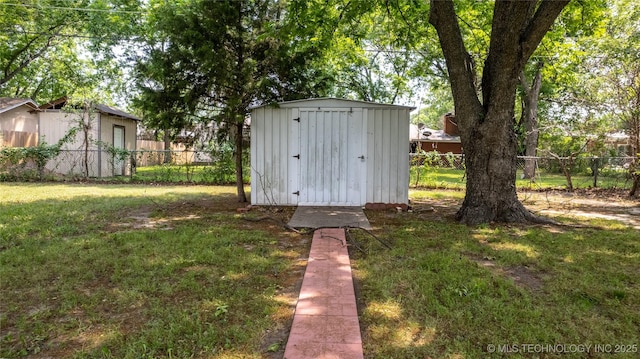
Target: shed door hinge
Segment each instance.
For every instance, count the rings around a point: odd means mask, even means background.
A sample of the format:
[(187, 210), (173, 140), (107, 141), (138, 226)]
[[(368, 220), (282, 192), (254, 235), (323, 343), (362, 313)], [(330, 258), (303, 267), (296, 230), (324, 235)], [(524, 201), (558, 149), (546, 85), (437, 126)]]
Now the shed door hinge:
[(291, 156), (298, 159), (300, 159), (300, 154), (296, 154), (298, 155)]
[(296, 118), (294, 118), (293, 121), (300, 122), (300, 117)]
[(300, 191), (296, 191), (291, 194), (298, 195), (299, 196), (300, 195)]

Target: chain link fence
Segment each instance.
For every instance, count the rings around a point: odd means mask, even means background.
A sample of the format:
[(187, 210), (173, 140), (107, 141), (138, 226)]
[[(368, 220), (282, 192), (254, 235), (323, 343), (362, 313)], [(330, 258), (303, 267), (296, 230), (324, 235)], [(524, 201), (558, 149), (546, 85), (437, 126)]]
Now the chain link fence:
[[(220, 184), (235, 183), (235, 164), (232, 151), (226, 148), (214, 151), (177, 150), (139, 150), (133, 151), (119, 150), (115, 151), (101, 150), (62, 150), (50, 158), (39, 157), (37, 152), (32, 153), (24, 149), (13, 148), (0, 154), (0, 180), (22, 181), (27, 180), (73, 180), (96, 179), (119, 181), (154, 182), (197, 183)], [(249, 180), (249, 160), (247, 151), (245, 161), (246, 180)]]
[[(0, 180), (68, 180), (101, 179), (118, 181), (226, 184), (235, 183), (235, 163), (231, 147), (213, 151), (181, 150), (143, 150), (110, 152), (106, 150), (62, 150), (54, 157), (45, 161), (29, 157), (13, 157), (0, 155)], [(591, 157), (579, 156), (574, 158), (564, 157), (517, 157), (517, 186), (529, 188), (568, 188), (570, 183), (573, 188), (601, 187), (606, 188), (631, 188), (632, 180), (629, 170), (634, 161), (634, 157)], [(428, 153), (410, 155), (410, 186), (415, 187), (446, 188), (465, 188), (465, 174), (464, 155), (448, 153), (426, 152)], [(250, 182), (250, 162), (248, 150), (244, 152), (243, 171), (246, 183)]]
[[(518, 156), (516, 165), (517, 185), (522, 188), (588, 188), (593, 187), (629, 189), (633, 183), (629, 170), (634, 161), (634, 157), (588, 157), (584, 156), (572, 157), (534, 157)], [(465, 173), (464, 154), (441, 154), (434, 151), (421, 154), (411, 154), (410, 185), (417, 187), (448, 188), (464, 188), (465, 180)]]

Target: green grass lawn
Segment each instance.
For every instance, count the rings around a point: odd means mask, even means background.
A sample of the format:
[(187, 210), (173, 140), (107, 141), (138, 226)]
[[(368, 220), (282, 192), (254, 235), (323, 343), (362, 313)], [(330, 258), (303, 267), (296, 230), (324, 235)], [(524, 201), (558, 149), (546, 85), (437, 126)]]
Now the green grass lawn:
[[(297, 249), (281, 242), (288, 234), (278, 235), (281, 230), (241, 220), (234, 211), (238, 205), (231, 187), (165, 187), (118, 185), (0, 184), (0, 293), (2, 309), (0, 315), (0, 358), (16, 358), (28, 356), (87, 358), (259, 358), (264, 354), (265, 334), (284, 325), (291, 311), (291, 303), (280, 296), (287, 277), (279, 274), (301, 272)], [(268, 343), (275, 351), (280, 343)]]
[[(292, 233), (271, 222), (247, 222), (237, 214), (233, 187), (69, 184), (0, 184), (0, 358), (275, 358), (281, 355), (292, 313), (296, 284), (302, 277), (310, 236)], [(581, 226), (484, 226), (473, 228), (454, 223), (438, 208), (434, 211), (407, 213), (367, 211), (376, 235), (391, 242), (391, 251), (363, 233), (351, 231), (365, 253), (352, 250), (352, 264), (358, 287), (364, 350), (367, 358), (454, 358), (611, 357), (613, 353), (595, 353), (594, 345), (630, 353), (616, 353), (615, 358), (637, 358), (640, 327), (640, 236), (637, 230), (612, 221), (580, 221)], [(411, 191), (412, 199), (455, 207), (465, 193), (458, 191)], [(523, 353), (527, 345), (592, 345), (590, 353)], [(490, 346), (517, 345), (518, 353), (488, 353)], [(288, 218), (289, 208), (280, 213), (267, 213)]]
[[(483, 358), (487, 357), (532, 358), (560, 357), (565, 358), (610, 357), (613, 353), (595, 352), (595, 345), (610, 345), (599, 349), (628, 351), (616, 353), (615, 358), (637, 358), (640, 344), (640, 235), (637, 230), (614, 222), (605, 221), (581, 222), (591, 227), (489, 226), (473, 228), (443, 220), (437, 211), (393, 216), (371, 212), (367, 213), (378, 236), (391, 241), (393, 249), (389, 250), (366, 236), (359, 235), (359, 242), (366, 254), (354, 251), (355, 259), (352, 263), (364, 305), (360, 321), (364, 329), (364, 350), (373, 358)], [(527, 344), (555, 346), (559, 344), (591, 346), (589, 356), (584, 352), (544, 353), (541, 346), (531, 347)], [(440, 193), (433, 196), (428, 191), (412, 191), (412, 197), (442, 199)], [(494, 350), (512, 349), (511, 353), (490, 353)]]

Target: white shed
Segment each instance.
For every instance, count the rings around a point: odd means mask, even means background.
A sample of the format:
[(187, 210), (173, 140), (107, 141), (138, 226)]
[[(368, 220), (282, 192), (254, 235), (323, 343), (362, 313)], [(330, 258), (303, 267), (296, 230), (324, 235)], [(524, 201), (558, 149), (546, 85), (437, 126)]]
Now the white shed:
[(368, 203), (407, 204), (409, 179), (409, 143), (408, 138), (411, 107), (329, 98), (320, 98), (285, 102), (272, 106), (262, 106), (251, 109), (251, 204), (263, 205), (361, 206)]

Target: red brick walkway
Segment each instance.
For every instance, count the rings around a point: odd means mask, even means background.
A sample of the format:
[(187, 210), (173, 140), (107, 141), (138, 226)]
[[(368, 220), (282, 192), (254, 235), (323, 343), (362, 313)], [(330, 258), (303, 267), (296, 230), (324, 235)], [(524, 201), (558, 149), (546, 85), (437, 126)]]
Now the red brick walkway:
[(313, 237), (309, 259), (304, 276), (291, 330), (284, 355), (284, 359), (352, 359), (363, 358), (362, 344), (350, 263), (347, 249), (344, 229), (316, 229)]

